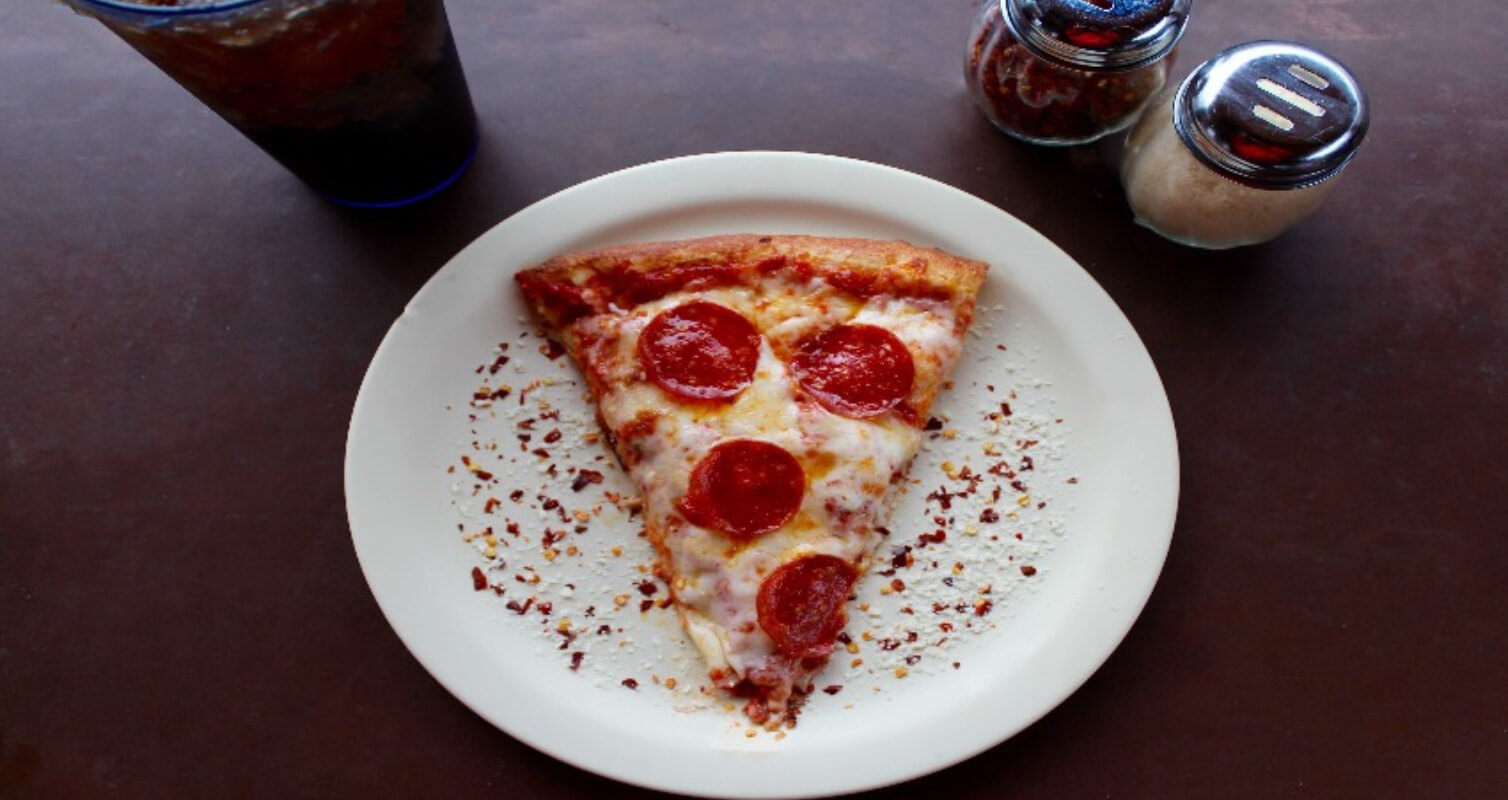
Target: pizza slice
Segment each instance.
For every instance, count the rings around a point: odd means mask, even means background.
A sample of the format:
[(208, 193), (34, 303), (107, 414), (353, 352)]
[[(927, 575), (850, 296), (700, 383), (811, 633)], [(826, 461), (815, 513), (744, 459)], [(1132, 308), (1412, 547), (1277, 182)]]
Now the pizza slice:
[(824, 666), (846, 622), (845, 605), (883, 535), (891, 501), (917, 451), (930, 407), (960, 354), (987, 265), (899, 242), (795, 236), (729, 235), (682, 241), (631, 245), (560, 256), (515, 276), (525, 297), (553, 335), (560, 339), (586, 378), (600, 423), (624, 467), (643, 492), (645, 527), (686, 632), (705, 660), (714, 684), (748, 701), (744, 710), (753, 722), (774, 726), (792, 718), (813, 674)]

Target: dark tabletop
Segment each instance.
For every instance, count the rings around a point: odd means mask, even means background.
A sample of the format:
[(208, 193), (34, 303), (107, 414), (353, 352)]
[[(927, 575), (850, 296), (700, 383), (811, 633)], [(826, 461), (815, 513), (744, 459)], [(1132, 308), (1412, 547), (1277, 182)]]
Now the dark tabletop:
[(1311, 797), (1483, 798), (1508, 796), (1508, 229), (1502, 218), (1508, 85), (1499, 2), (1387, 0), (1199, 0), (1176, 73), (1234, 42), (1274, 36), (1310, 42), (1348, 64), (1371, 93), (1375, 122), (1360, 155), (1318, 215), (1273, 244), (1222, 254), (1182, 249), (1132, 225), (1105, 148), (1053, 151), (1012, 144), (988, 126), (965, 98), (960, 66), (970, 2), (626, 2), (450, 0), (451, 16), (482, 124), (482, 152), (462, 182), (426, 204), (397, 214), (356, 214), (325, 203), (98, 24), (47, 2), (0, 6), (0, 789), (3, 797), (647, 795), (549, 759), (490, 726), (434, 682), (389, 629), (365, 584), (352, 549), (343, 503), (342, 458), (350, 409), (372, 352), (412, 294), (463, 245), (523, 206), (584, 179), (650, 160), (715, 150), (771, 149), (825, 152), (894, 165), (960, 187), (1016, 215), (1064, 248), (1111, 294), (1141, 334), (1164, 380), (1178, 429), (1183, 485), (1173, 546), (1155, 593), (1123, 644), (1085, 686), (1039, 723), (978, 757), (882, 794), (1024, 798)]

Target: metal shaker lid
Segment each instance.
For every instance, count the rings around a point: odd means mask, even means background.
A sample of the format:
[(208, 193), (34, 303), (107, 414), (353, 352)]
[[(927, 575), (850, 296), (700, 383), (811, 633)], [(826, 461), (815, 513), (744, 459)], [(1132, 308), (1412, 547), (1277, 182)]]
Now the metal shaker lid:
[(1338, 62), (1311, 48), (1285, 42), (1257, 41), (1226, 49), (1195, 69), (1180, 86), (1173, 104), (1174, 127), (1195, 156), (1218, 173), (1256, 188), (1279, 189), (1299, 188), (1321, 182), (1343, 168), (1360, 145), (1369, 124), (1367, 99), (1353, 76)]
[(1187, 23), (1192, 0), (999, 0), (1004, 20), (1016, 39), (1039, 56), (1067, 66), (1099, 70), (1128, 70), (1144, 66), (1163, 57), (1176, 45)]

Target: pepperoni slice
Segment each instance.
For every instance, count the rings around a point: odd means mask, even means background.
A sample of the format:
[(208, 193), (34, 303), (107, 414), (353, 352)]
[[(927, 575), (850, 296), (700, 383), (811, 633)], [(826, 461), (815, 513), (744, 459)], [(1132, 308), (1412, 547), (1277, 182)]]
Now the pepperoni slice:
[(843, 606), (858, 575), (857, 570), (845, 560), (829, 555), (813, 555), (784, 564), (763, 581), (757, 596), (757, 613), (760, 626), (775, 643), (780, 652), (795, 658), (824, 657), (832, 651), (835, 639), (846, 621)]
[(877, 416), (895, 407), (910, 395), (915, 377), (915, 367), (910, 351), (892, 332), (876, 326), (863, 324), (844, 324), (808, 337), (798, 345), (793, 367), (800, 385), (830, 411), (845, 416), (863, 419)]
[(760, 336), (752, 324), (737, 312), (720, 305), (703, 301), (693, 301), (660, 312), (646, 327), (638, 342), (638, 356), (649, 380), (671, 394), (690, 400), (722, 402), (730, 401), (752, 382), (759, 355)]
[(805, 493), (805, 473), (795, 457), (779, 446), (762, 441), (738, 439), (724, 442), (712, 448), (692, 470), (687, 494), (676, 504), (683, 515), (695, 524), (741, 540), (751, 539), (779, 528), (791, 519), (799, 509)]

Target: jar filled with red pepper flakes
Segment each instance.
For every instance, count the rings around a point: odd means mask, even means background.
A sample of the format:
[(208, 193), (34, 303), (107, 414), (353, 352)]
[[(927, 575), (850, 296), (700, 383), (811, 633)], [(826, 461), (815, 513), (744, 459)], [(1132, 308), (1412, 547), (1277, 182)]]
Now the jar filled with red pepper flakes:
[(975, 102), (994, 126), (1017, 139), (1044, 145), (1082, 145), (1127, 127), (1166, 83), (1176, 45), (1185, 28), (1193, 0), (984, 0), (971, 27), (964, 77)]

